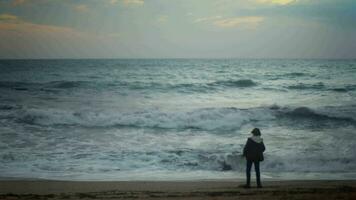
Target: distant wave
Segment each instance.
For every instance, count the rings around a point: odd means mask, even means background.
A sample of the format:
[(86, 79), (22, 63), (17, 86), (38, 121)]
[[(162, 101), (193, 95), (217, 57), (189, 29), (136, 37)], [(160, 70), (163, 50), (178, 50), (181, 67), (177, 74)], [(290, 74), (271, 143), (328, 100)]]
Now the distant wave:
[(14, 110), (12, 109), (20, 108), (20, 106), (7, 104), (0, 104), (0, 110)]
[(25, 82), (11, 81), (0, 81), (0, 88), (4, 88), (16, 90), (28, 90), (29, 87), (32, 87), (37, 85), (39, 84)]
[(302, 78), (302, 79), (314, 77), (316, 76), (315, 74), (299, 72), (289, 72), (291, 73), (286, 73), (270, 74), (264, 75), (270, 80), (283, 80), (287, 79), (292, 80), (298, 80)]
[(67, 89), (79, 87), (85, 85), (90, 85), (91, 83), (87, 81), (55, 81), (51, 82), (44, 84), (44, 87), (56, 88), (63, 89)]
[(42, 83), (38, 82), (21, 82), (7, 81), (4, 81), (0, 82), (0, 88), (4, 88), (18, 90), (40, 89), (52, 88), (63, 89), (68, 89), (83, 86), (91, 84), (90, 82), (84, 81), (55, 81)]
[(287, 73), (279, 75), (279, 76), (283, 78), (287, 77), (291, 78), (306, 77), (315, 77), (315, 74), (308, 73), (298, 72), (290, 72), (292, 73)]
[(16, 82), (6, 81), (0, 82), (0, 88), (4, 88), (18, 90), (30, 90), (53, 91), (50, 89), (63, 90), (79, 88), (98, 88), (105, 89), (109, 88), (116, 89), (143, 90), (160, 91), (169, 91), (174, 90), (178, 92), (209, 92), (222, 89), (220, 87), (230, 87), (243, 88), (256, 86), (258, 84), (253, 81), (249, 79), (243, 79), (239, 80), (235, 80), (219, 81), (204, 83), (205, 82), (197, 83), (170, 83), (150, 82), (136, 81), (132, 82), (122, 81), (105, 82), (83, 81), (54, 81), (41, 83), (35, 82)]
[(302, 118), (318, 120), (330, 120), (339, 121), (352, 122), (356, 122), (354, 121), (356, 120), (351, 117), (335, 116), (321, 113), (317, 113), (317, 112), (307, 107), (299, 107), (292, 110), (293, 111), (288, 111), (283, 114), (294, 118)]
[[(152, 82), (136, 81), (132, 82), (122, 81), (109, 81), (105, 82), (87, 81), (66, 81), (36, 82), (6, 81), (0, 81), (0, 88), (22, 91), (27, 91), (56, 92), (78, 89), (111, 90), (118, 90), (122, 89), (129, 90), (165, 92), (192, 93), (207, 93), (219, 91), (230, 88), (251, 88), (260, 84), (250, 79), (240, 79), (236, 80), (221, 80), (209, 82), (185, 83), (168, 83)], [(345, 92), (356, 91), (356, 85), (345, 85), (337, 87), (333, 86), (327, 86), (321, 82), (312, 84), (300, 83), (294, 85), (282, 86), (278, 88), (261, 87), (265, 90), (274, 90), (278, 91), (291, 90), (315, 90), (322, 91)]]
[[(258, 83), (250, 79), (240, 79), (236, 80), (221, 80), (210, 82), (184, 83), (165, 83), (155, 82), (133, 81), (135, 82), (119, 81), (98, 82), (92, 81), (54, 81), (41, 83), (39, 82), (34, 82), (0, 81), (0, 88), (3, 88), (21, 91), (34, 90), (45, 92), (58, 92), (68, 90), (78, 89), (117, 90), (121, 89), (163, 92), (171, 91), (181, 93), (208, 93), (223, 90), (229, 88), (250, 88), (259, 85)], [(279, 89), (275, 87), (275, 90), (283, 91), (283, 88), (290, 90), (319, 90), (338, 92), (348, 92), (356, 90), (356, 85), (346, 85), (338, 87), (332, 86), (327, 86), (321, 82), (312, 84), (300, 83), (293, 85), (285, 86)], [(262, 87), (267, 90), (272, 90), (268, 87)]]
[(236, 80), (222, 81), (218, 81), (208, 84), (209, 85), (218, 85), (234, 87), (250, 87), (258, 85), (253, 81), (249, 79), (242, 79), (240, 80)]
[(301, 83), (294, 85), (287, 86), (288, 89), (305, 90), (303, 89), (316, 89), (321, 90), (319, 89), (324, 89), (325, 87), (324, 83), (320, 82), (319, 83), (313, 84), (307, 84)]
[(183, 92), (207, 92), (214, 91), (220, 89), (222, 88), (220, 87), (234, 87), (239, 88), (252, 87), (257, 85), (258, 84), (249, 79), (243, 79), (239, 80), (235, 80), (219, 81), (204, 83), (188, 83), (166, 84), (154, 82), (148, 83), (141, 82), (125, 83), (120, 83), (116, 86), (127, 87), (131, 89), (137, 89), (141, 90), (145, 89), (158, 90), (175, 90)]
[(15, 86), (26, 84), (22, 82), (18, 82), (4, 81), (0, 81), (0, 87), (2, 88), (17, 87)]
[(330, 90), (333, 90), (331, 91), (340, 92), (348, 92), (349, 90), (345, 88), (334, 88)]
[(286, 88), (292, 90), (319, 90), (339, 92), (347, 92), (356, 90), (356, 85), (346, 85), (339, 87), (331, 86), (327, 86), (323, 84), (325, 83), (320, 82), (319, 83), (311, 84), (307, 84), (301, 83), (294, 85), (287, 86)]
[(355, 91), (356, 89), (356, 85), (346, 85), (343, 87), (338, 87), (329, 89), (336, 92), (344, 92)]
[(295, 77), (306, 76), (310, 74), (299, 72), (291, 72), (293, 73), (287, 73), (282, 75), (285, 76), (290, 76)]

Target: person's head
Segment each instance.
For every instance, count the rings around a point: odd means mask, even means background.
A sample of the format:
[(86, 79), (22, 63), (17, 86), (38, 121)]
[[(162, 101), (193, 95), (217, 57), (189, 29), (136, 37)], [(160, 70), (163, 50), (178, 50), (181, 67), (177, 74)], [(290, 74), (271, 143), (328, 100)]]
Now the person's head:
[(258, 128), (254, 128), (251, 132), (254, 136), (261, 136), (261, 133), (259, 129)]

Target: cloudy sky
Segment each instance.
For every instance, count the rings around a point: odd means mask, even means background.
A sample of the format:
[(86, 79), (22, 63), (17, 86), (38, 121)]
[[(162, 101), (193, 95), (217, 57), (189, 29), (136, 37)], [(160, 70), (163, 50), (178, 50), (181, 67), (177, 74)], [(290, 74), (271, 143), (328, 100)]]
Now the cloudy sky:
[(0, 0), (0, 58), (356, 58), (356, 0), (351, 0)]

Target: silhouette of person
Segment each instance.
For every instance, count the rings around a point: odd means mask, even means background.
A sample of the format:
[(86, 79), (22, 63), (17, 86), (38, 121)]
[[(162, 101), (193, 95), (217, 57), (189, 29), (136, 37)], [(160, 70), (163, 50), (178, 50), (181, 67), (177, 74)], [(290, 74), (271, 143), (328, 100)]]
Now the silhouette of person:
[(259, 129), (255, 128), (250, 132), (254, 135), (251, 137), (249, 137), (244, 147), (243, 151), (243, 155), (246, 159), (247, 163), (246, 168), (246, 185), (243, 186), (246, 188), (250, 188), (251, 169), (252, 165), (253, 164), (254, 164), (256, 175), (257, 186), (258, 188), (262, 188), (262, 186), (260, 178), (260, 162), (264, 160), (263, 153), (265, 150), (265, 146), (261, 137), (261, 133)]

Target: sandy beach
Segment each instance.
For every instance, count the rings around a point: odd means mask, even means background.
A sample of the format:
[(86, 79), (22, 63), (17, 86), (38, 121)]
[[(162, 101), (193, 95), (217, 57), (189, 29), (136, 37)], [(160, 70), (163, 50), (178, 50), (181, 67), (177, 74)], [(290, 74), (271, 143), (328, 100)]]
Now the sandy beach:
[(0, 199), (356, 199), (356, 181), (337, 181), (333, 180), (327, 181), (272, 181), (264, 182), (264, 188), (260, 189), (253, 187), (250, 189), (241, 188), (242, 182), (236, 181), (159, 181), (116, 181), (112, 182), (100, 181), (59, 181), (37, 180), (28, 180), (24, 181), (16, 180), (0, 181)]

